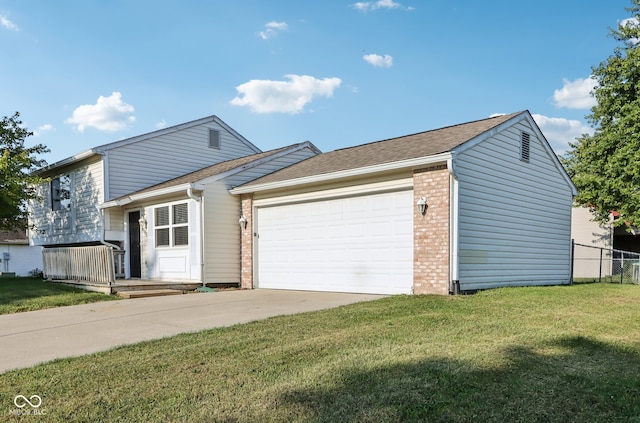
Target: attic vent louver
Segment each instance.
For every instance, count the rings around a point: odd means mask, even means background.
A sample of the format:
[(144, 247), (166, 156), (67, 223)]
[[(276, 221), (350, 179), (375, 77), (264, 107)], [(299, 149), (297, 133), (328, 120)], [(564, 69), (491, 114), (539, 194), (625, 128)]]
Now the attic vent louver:
[(212, 129), (210, 129), (209, 132), (209, 147), (215, 149), (220, 149), (220, 131)]
[(520, 156), (520, 160), (525, 162), (529, 162), (530, 156), (530, 134), (522, 131), (521, 135)]

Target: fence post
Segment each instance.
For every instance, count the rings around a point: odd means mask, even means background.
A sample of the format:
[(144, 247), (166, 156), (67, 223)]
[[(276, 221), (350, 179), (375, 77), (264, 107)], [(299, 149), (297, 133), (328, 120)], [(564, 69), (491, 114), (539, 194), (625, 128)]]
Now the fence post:
[(601, 283), (602, 275), (603, 257), (603, 250), (601, 247), (600, 251), (600, 255), (599, 270), (599, 283)]
[(621, 266), (620, 279), (620, 283), (623, 284), (624, 268), (624, 253), (621, 253)]
[(571, 249), (570, 258), (571, 256), (570, 265), (570, 277), (569, 284), (573, 286), (574, 276), (574, 271), (575, 251), (575, 240), (571, 238)]

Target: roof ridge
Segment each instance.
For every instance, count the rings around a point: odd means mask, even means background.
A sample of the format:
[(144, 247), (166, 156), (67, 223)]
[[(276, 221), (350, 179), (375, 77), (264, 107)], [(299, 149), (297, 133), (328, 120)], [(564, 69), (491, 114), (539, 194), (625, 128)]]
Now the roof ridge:
[(504, 116), (515, 116), (524, 112), (525, 111), (514, 112), (516, 113), (505, 114), (501, 114), (482, 119), (478, 119), (473, 121), (462, 122), (442, 127), (432, 129), (394, 137), (384, 139), (342, 148), (336, 149), (326, 153), (336, 152), (365, 146), (369, 146), (373, 144), (385, 142), (403, 138), (412, 137), (417, 135), (426, 134), (432, 132), (441, 131), (447, 129), (483, 122), (488, 120), (500, 118), (504, 118)]

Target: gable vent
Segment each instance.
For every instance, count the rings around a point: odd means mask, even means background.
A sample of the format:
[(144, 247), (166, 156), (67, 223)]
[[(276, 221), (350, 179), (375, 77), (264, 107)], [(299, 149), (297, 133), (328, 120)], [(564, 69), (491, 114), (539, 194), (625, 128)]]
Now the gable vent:
[(530, 134), (522, 131), (521, 135), (520, 156), (520, 160), (525, 162), (529, 162), (530, 156)]
[(209, 147), (215, 149), (220, 149), (220, 131), (212, 129), (210, 129), (209, 132)]

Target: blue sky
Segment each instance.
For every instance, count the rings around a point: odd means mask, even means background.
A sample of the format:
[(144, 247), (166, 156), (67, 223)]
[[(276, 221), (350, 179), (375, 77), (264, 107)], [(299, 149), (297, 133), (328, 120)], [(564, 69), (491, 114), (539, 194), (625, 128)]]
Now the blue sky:
[(629, 0), (608, 0), (595, 5), (579, 0), (516, 2), (512, 0), (478, 1), (427, 0), (319, 1), (285, 0), (171, 1), (113, 0), (0, 0), (0, 117), (19, 111), (26, 126), (36, 133), (26, 144), (43, 143), (53, 150), (43, 158), (52, 163), (99, 145), (215, 114), (262, 150), (310, 140), (323, 152), (501, 114), (529, 109), (556, 152), (562, 153), (573, 138), (591, 130), (584, 118), (594, 101), (589, 95), (591, 67), (608, 58), (617, 44), (609, 35), (609, 29), (628, 17)]

